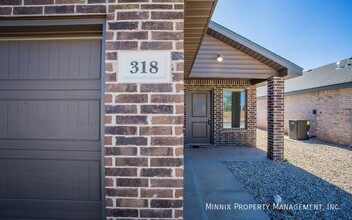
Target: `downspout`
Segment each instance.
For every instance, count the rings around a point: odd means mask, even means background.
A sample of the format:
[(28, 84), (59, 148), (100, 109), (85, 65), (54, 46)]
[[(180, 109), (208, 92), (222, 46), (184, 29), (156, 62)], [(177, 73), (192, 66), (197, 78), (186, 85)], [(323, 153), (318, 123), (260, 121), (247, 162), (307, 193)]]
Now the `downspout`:
[(351, 129), (350, 136), (350, 140), (351, 144), (347, 147), (349, 148), (352, 148), (352, 110), (350, 110), (350, 125)]

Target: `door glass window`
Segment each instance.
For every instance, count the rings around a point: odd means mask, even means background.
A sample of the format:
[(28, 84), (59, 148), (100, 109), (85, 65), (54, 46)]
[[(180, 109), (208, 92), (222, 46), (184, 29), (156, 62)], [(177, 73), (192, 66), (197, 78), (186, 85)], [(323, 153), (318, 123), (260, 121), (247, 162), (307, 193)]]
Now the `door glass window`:
[(243, 88), (243, 90), (224, 90), (223, 93), (223, 128), (246, 128), (246, 92)]

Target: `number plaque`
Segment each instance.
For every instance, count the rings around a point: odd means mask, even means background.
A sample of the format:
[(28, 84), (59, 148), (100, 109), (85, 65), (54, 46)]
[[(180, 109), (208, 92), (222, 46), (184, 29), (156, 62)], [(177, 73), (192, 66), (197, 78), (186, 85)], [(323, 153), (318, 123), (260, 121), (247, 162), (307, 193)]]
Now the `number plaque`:
[(117, 82), (122, 83), (133, 83), (137, 82), (144, 83), (151, 83), (170, 82), (171, 78), (171, 64), (170, 66), (171, 59), (171, 55), (169, 51), (119, 51), (117, 59), (118, 59), (117, 63), (118, 67), (117, 78)]

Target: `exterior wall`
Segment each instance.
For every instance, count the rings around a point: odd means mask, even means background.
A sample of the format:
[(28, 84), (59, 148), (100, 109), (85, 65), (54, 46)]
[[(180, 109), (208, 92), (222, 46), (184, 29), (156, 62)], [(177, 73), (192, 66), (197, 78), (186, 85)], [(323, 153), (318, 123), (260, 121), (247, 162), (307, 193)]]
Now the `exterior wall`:
[[(186, 79), (185, 82), (185, 92), (190, 89), (207, 88), (213, 91), (213, 99), (212, 103), (213, 113), (213, 142), (214, 146), (223, 146), (227, 145), (236, 146), (256, 146), (256, 90), (255, 86), (251, 86), (249, 80), (223, 79)], [(247, 129), (223, 129), (223, 89), (246, 89), (247, 93)], [(185, 105), (185, 110), (187, 107)], [(186, 101), (183, 103), (187, 103)]]
[(106, 14), (107, 10), (107, 5), (105, 0), (43, 0), (0, 0), (0, 16), (6, 16), (10, 17), (19, 16), (46, 16), (69, 15), (79, 15)]
[(277, 161), (284, 161), (284, 82), (283, 78), (279, 77), (272, 77), (268, 79), (268, 106), (267, 110), (268, 118), (267, 116), (268, 121), (268, 125), (267, 154), (268, 158)]
[(258, 98), (257, 101), (257, 127), (263, 129), (267, 129), (267, 98)]
[[(73, 18), (78, 18), (89, 15), (99, 15), (106, 16), (105, 105), (105, 137), (106, 215), (108, 219), (124, 218), (182, 218), (183, 212), (183, 20), (184, 9), (183, 0), (142, 0), (136, 1), (120, 0), (0, 0), (0, 16), (13, 18), (27, 16), (39, 19), (44, 16), (54, 16), (58, 18), (69, 15)], [(117, 70), (115, 64), (118, 50), (164, 50), (172, 52), (172, 81), (168, 83), (142, 84), (138, 83), (122, 84), (116, 81)]]
[[(347, 145), (351, 145), (352, 125), (352, 118), (351, 114), (352, 110), (352, 88), (345, 88), (341, 89), (337, 89), (293, 95), (285, 96), (285, 132), (288, 133), (288, 123), (289, 119), (307, 119), (311, 120), (311, 127), (310, 131), (311, 135), (315, 135), (319, 138), (330, 142)], [(266, 129), (267, 127), (266, 114), (267, 98), (260, 98), (258, 101), (258, 127)], [(318, 110), (316, 116), (312, 113), (314, 110)]]

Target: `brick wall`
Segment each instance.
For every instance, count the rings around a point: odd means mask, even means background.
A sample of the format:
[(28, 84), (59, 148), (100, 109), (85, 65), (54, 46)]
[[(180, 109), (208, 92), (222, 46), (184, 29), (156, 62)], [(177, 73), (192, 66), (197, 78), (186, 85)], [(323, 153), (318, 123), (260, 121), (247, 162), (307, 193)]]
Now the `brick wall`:
[[(118, 4), (109, 6), (110, 12), (108, 16), (106, 58), (106, 131), (106, 190), (107, 216), (143, 218), (182, 218), (183, 202), (183, 82), (183, 4), (163, 1), (160, 3), (144, 3)], [(172, 52), (172, 82), (168, 83), (142, 84), (119, 84), (116, 80), (117, 73), (115, 62), (118, 58), (116, 52), (119, 50), (166, 50)], [(136, 11), (130, 9), (141, 9)]]
[[(312, 123), (310, 131), (311, 135), (315, 135), (319, 138), (331, 142), (347, 145), (351, 145), (352, 125), (351, 119), (352, 105), (352, 88), (345, 88), (341, 89), (338, 89), (292, 95), (285, 96), (285, 133), (288, 133), (288, 123), (289, 119), (304, 119), (311, 120)], [(267, 123), (266, 118), (267, 114), (265, 110), (267, 100), (262, 98), (258, 99), (258, 127), (266, 129), (267, 128), (266, 123)], [(312, 113), (314, 110), (318, 110), (316, 116)]]
[[(44, 16), (73, 15), (96, 14), (106, 14), (107, 10), (106, 0), (0, 0), (0, 16)], [(114, 0), (109, 2), (115, 2)]]
[(274, 76), (268, 79), (268, 88), (267, 111), (268, 119), (267, 124), (268, 132), (267, 147), (267, 154), (268, 158), (277, 161), (284, 161), (284, 82), (283, 78)]
[[(0, 0), (0, 17), (16, 17), (29, 16), (40, 19), (41, 16), (53, 16), (57, 17), (69, 15), (78, 18), (83, 15), (101, 15), (106, 16), (107, 23), (106, 27), (105, 100), (105, 150), (106, 184), (106, 214), (108, 219), (127, 218), (182, 218), (183, 212), (183, 49), (183, 0), (17, 0)], [(172, 79), (169, 83), (139, 84), (141, 83), (121, 84), (116, 81), (117, 69), (115, 64), (118, 58), (116, 52), (120, 50), (163, 50), (170, 51), (172, 55)]]
[[(203, 88), (207, 88), (213, 92), (213, 110), (212, 108), (213, 116), (213, 138), (215, 146), (224, 146), (228, 145), (235, 146), (256, 146), (256, 91), (255, 87), (250, 85), (250, 80), (220, 79), (186, 79), (185, 82), (185, 91), (192, 89)], [(247, 128), (243, 129), (223, 129), (223, 89), (246, 89), (247, 95)]]

